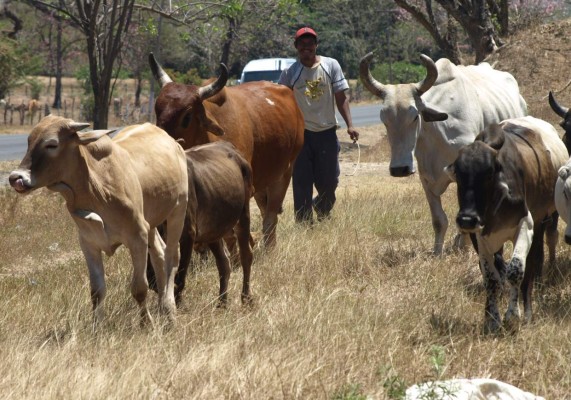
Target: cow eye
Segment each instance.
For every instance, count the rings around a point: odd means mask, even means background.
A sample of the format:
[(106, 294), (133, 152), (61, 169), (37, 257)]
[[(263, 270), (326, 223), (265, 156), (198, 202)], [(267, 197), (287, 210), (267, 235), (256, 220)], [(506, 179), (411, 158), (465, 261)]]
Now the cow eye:
[(52, 140), (54, 139), (46, 141), (44, 147), (47, 149), (56, 149), (58, 147), (58, 143), (57, 140)]
[(191, 113), (187, 113), (184, 117), (181, 123), (181, 124), (183, 128), (187, 128), (191, 120), (192, 115)]

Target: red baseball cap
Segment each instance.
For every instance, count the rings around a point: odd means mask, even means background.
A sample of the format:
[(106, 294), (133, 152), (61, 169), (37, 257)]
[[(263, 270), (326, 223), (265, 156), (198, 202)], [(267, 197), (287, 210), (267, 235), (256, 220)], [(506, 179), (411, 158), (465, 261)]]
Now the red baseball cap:
[(302, 27), (296, 32), (295, 36), (295, 40), (296, 40), (302, 36), (306, 35), (310, 35), (315, 37), (316, 38), (317, 38), (317, 34), (316, 33), (312, 28), (308, 27)]

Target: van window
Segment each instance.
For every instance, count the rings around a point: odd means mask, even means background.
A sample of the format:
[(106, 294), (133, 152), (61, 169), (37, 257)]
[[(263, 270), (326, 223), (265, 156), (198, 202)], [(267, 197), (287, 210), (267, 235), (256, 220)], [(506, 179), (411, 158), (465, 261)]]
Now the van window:
[(254, 71), (250, 72), (244, 72), (241, 82), (242, 83), (253, 81), (259, 81), (263, 80), (277, 83), (281, 74), (281, 71)]

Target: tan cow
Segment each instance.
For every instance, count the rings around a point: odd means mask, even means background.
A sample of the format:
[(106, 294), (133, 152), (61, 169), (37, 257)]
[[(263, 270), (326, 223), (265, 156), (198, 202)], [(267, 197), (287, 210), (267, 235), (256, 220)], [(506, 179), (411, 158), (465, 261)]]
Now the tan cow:
[[(120, 244), (124, 244), (129, 250), (134, 265), (130, 291), (140, 306), (141, 322), (152, 321), (146, 305), (147, 283), (145, 272), (148, 248), (152, 258), (159, 289), (159, 307), (173, 319), (176, 310), (174, 296), (174, 277), (179, 263), (178, 244), (183, 226), (188, 194), (188, 178), (185, 154), (181, 147), (161, 129), (151, 124), (136, 125), (124, 128), (112, 139), (107, 135), (113, 131), (79, 132), (90, 125), (51, 115), (44, 118), (33, 129), (28, 139), (28, 149), (18, 169), (10, 173), (9, 182), (18, 193), (27, 193), (42, 187), (58, 192), (64, 197), (68, 209), (79, 230), (79, 240), (89, 270), (95, 327), (102, 318), (106, 287), (102, 251), (111, 256)], [(168, 233), (165, 245), (155, 228), (167, 220)]]
[[(35, 99), (31, 99), (28, 103), (28, 109), (30, 124), (31, 126), (34, 122), (34, 120), (36, 115), (41, 109), (41, 105), (39, 101)], [(41, 112), (40, 111), (39, 116), (41, 116)]]

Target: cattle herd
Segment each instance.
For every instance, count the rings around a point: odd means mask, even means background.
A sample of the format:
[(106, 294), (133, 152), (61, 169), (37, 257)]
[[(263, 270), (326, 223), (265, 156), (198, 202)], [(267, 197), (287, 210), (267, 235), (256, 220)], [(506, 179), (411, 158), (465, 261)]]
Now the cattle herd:
[[(252, 82), (227, 88), (228, 70), (222, 64), (220, 75), (203, 86), (185, 85), (173, 82), (151, 53), (149, 60), (151, 71), (162, 88), (155, 102), (156, 124), (130, 125), (113, 135), (107, 130), (82, 132), (89, 125), (50, 115), (38, 122), (29, 136), (27, 152), (18, 168), (9, 175), (10, 185), (22, 195), (44, 186), (61, 194), (78, 229), (80, 245), (88, 265), (95, 327), (101, 322), (106, 291), (102, 252), (111, 255), (121, 243), (128, 248), (133, 266), (131, 292), (140, 307), (141, 324), (152, 320), (146, 304), (149, 282), (159, 295), (159, 310), (174, 323), (193, 249), (198, 245), (208, 246), (214, 256), (220, 277), (219, 305), (226, 302), (230, 269), (229, 253), (235, 255), (243, 270), (242, 302), (249, 303), (253, 240), (250, 231), (249, 198), (254, 197), (262, 216), (262, 245), (268, 248), (276, 246), (276, 227), (297, 155), (303, 144), (304, 119), (289, 88), (268, 82)], [(374, 55), (370, 53), (361, 59), (360, 74), (364, 86), (381, 100), (380, 119), (385, 124), (391, 152), (390, 174), (396, 178), (411, 175), (417, 170), (431, 211), (435, 255), (442, 254), (448, 223), (440, 198), (451, 182), (456, 182), (459, 210), (455, 219), (459, 232), (452, 245), (462, 247), (471, 243), (478, 254), (486, 295), (484, 330), (494, 332), (519, 320), (519, 293), (523, 300), (525, 322), (532, 319), (532, 287), (543, 268), (545, 235), (550, 260), (554, 260), (559, 214), (567, 224), (564, 241), (571, 245), (571, 163), (568, 159), (571, 137), (571, 113), (549, 93), (549, 102), (554, 112), (563, 118), (563, 140), (549, 123), (527, 115), (527, 107), (513, 76), (483, 63), (476, 66), (457, 66), (444, 58), (435, 62), (423, 54), (420, 59), (427, 71), (425, 79), (417, 83), (390, 85), (376, 81), (368, 69)], [(510, 287), (509, 305), (503, 319), (498, 308), (498, 297), (506, 280)], [(504, 261), (503, 250), (506, 241), (514, 243), (511, 258)]]

